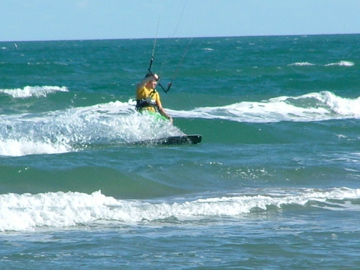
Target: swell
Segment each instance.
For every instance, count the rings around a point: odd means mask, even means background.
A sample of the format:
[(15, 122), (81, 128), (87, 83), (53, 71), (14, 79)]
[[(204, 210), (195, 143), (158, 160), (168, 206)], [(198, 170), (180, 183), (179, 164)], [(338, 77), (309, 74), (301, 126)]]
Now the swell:
[(100, 189), (102, 193), (117, 198), (129, 198), (136, 199), (170, 196), (184, 192), (181, 187), (171, 184), (171, 181), (167, 182), (150, 178), (137, 173), (124, 170), (118, 170), (107, 167), (97, 166), (78, 166), (73, 168), (58, 170), (50, 170), (19, 166), (6, 166), (2, 165), (0, 169), (2, 177), (0, 183), (1, 194), (13, 193), (20, 194), (30, 193), (33, 194), (53, 192), (80, 192), (90, 194)]
[[(2, 158), (0, 187), (2, 194), (11, 193), (21, 194), (25, 193), (68, 192), (68, 191), (90, 193), (101, 189), (103, 194), (117, 198), (158, 198), (221, 191), (228, 192), (248, 188), (271, 187), (335, 187), (342, 186), (350, 188), (356, 188), (359, 178), (357, 165), (360, 159), (360, 153), (355, 151), (353, 145), (338, 146), (314, 143), (306, 145), (302, 143), (254, 144), (236, 144), (210, 143), (206, 142), (198, 146), (160, 147), (147, 147), (125, 146), (115, 147), (99, 150), (88, 149), (80, 152), (49, 155), (39, 155), (8, 158)], [(343, 151), (348, 148), (353, 150)]]

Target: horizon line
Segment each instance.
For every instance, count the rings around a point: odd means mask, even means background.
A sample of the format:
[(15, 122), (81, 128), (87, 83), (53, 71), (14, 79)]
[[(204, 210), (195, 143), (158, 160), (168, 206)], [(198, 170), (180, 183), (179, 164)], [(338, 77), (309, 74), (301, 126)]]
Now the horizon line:
[(347, 35), (359, 35), (360, 33), (325, 33), (323, 34), (280, 34), (258, 35), (243, 35), (235, 36), (237, 35), (232, 36), (228, 35), (220, 36), (190, 36), (168, 37), (145, 37), (123, 38), (96, 38), (74, 39), (71, 38), (67, 39), (45, 39), (23, 40), (8, 40), (0, 41), (2, 43), (26, 42), (45, 42), (68, 41), (99, 41), (104, 40), (102, 41), (109, 40), (134, 40), (169, 39), (187, 39), (191, 38), (195, 39), (206, 38), (235, 38), (258, 37), (280, 37), (303, 36), (324, 36)]

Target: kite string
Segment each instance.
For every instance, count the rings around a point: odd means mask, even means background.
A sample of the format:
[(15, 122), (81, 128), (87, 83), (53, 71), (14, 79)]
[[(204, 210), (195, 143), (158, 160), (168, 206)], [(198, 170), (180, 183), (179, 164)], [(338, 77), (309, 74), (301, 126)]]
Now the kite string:
[[(190, 45), (192, 41), (192, 38), (191, 38), (185, 51), (176, 68), (171, 80), (168, 84), (168, 86), (166, 90), (164, 88), (161, 84), (159, 84), (162, 89), (167, 93), (169, 91), (173, 81), (176, 77), (180, 67), (186, 55), (189, 50)], [(158, 34), (160, 22), (160, 15), (158, 21), (157, 26), (156, 33), (153, 46), (151, 58), (148, 70), (152, 74), (151, 70), (155, 55), (155, 52), (157, 44)], [(175, 36), (179, 27), (181, 19), (182, 19), (188, 0), (186, 0), (184, 4), (176, 25), (173, 35), (172, 40)], [(163, 68), (166, 61), (163, 61), (160, 69), (160, 73)]]
[(152, 53), (152, 58), (154, 57), (155, 53), (156, 46), (158, 33), (160, 21), (160, 19), (159, 17), (157, 24), (156, 32), (154, 40), (153, 48)]
[(181, 19), (182, 19), (185, 9), (185, 8), (187, 4), (187, 0), (186, 0), (181, 12), (181, 13), (177, 22), (177, 24), (174, 32), (173, 37), (175, 37), (175, 35), (179, 27)]
[(184, 52), (184, 53), (180, 61), (177, 66), (175, 71), (172, 77), (171, 82), (173, 82), (175, 78), (176, 78), (181, 65), (182, 65), (183, 61), (189, 50), (191, 42), (192, 42), (193, 38), (190, 38), (190, 40), (185, 51)]
[[(182, 65), (183, 61), (185, 58), (189, 50), (190, 46), (191, 43), (193, 38), (191, 38), (188, 43), (187, 48), (186, 48), (182, 57), (177, 65), (177, 66), (174, 73), (173, 72), (172, 78), (170, 83), (172, 83), (175, 78), (176, 78), (181, 65)], [(182, 10), (178, 19), (176, 27), (172, 37), (173, 40), (177, 32), (181, 21), (187, 4), (188, 0), (186, 0), (182, 8)], [(162, 67), (164, 64), (163, 62)]]

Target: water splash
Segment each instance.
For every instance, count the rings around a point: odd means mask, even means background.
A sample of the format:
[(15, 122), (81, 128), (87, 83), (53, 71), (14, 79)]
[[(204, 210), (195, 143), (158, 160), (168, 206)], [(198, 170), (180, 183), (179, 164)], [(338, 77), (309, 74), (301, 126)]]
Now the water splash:
[(92, 106), (42, 113), (3, 116), (0, 120), (0, 155), (11, 156), (19, 156), (33, 154), (49, 154), (69, 152), (82, 150), (89, 147), (102, 145), (125, 144), (147, 139), (155, 139), (170, 136), (183, 134), (180, 130), (166, 121), (159, 120), (151, 115), (140, 114), (135, 112), (131, 101), (124, 103), (118, 101), (105, 104), (100, 104)]

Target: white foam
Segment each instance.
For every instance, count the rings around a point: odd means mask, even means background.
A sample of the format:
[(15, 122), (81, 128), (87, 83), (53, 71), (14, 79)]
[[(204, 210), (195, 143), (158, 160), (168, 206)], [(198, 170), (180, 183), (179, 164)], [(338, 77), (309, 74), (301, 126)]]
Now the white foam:
[(11, 156), (20, 156), (34, 154), (50, 154), (77, 151), (88, 147), (92, 145), (101, 145), (122, 144), (148, 139), (153, 139), (183, 134), (179, 129), (167, 121), (160, 121), (150, 115), (144, 115), (135, 112), (134, 108), (133, 101), (123, 103), (118, 101), (104, 104), (99, 104), (92, 106), (34, 114), (12, 115), (5, 115), (0, 118), (0, 155)]
[(70, 152), (72, 150), (70, 146), (65, 144), (40, 141), (38, 142), (23, 138), (18, 139), (20, 140), (9, 139), (4, 141), (0, 141), (0, 155), (7, 156), (19, 156), (39, 154), (54, 154)]
[(312, 189), (286, 190), (273, 190), (263, 191), (261, 195), (255, 193), (246, 195), (234, 194), (226, 196), (188, 200), (181, 199), (171, 202), (120, 200), (103, 195), (100, 191), (89, 194), (74, 192), (62, 193), (64, 192), (34, 194), (10, 194), (0, 195), (0, 231), (26, 231), (44, 227), (58, 228), (90, 224), (101, 221), (135, 224), (141, 222), (150, 222), (172, 218), (180, 220), (199, 220), (225, 217), (241, 218), (243, 214), (247, 214), (253, 211), (268, 211), (269, 207), (283, 208), (284, 206), (295, 205), (328, 209), (334, 211), (360, 211), (359, 206), (351, 201), (360, 199), (360, 189), (336, 188), (327, 190)]
[[(326, 67), (334, 66), (347, 67), (351, 67), (355, 65), (353, 62), (349, 61), (338, 61), (340, 62), (336, 62), (323, 65)], [(313, 66), (318, 65), (313, 63), (307, 62), (296, 62), (288, 65), (289, 66)]]
[(354, 63), (349, 61), (341, 61), (337, 62), (324, 65), (326, 66), (341, 66), (350, 67), (354, 66)]
[(24, 88), (8, 89), (0, 89), (0, 93), (3, 93), (11, 96), (14, 98), (20, 98), (39, 97), (46, 97), (48, 94), (56, 92), (66, 92), (70, 91), (65, 87), (51, 86), (25, 86)]
[(289, 66), (314, 66), (315, 64), (307, 62), (295, 62), (297, 63), (289, 64)]
[(240, 122), (257, 122), (261, 123), (287, 121), (301, 122), (318, 121), (337, 119), (356, 118), (360, 118), (360, 97), (355, 99), (345, 98), (340, 97), (327, 91), (316, 93), (311, 93), (299, 96), (285, 96), (273, 98), (259, 102), (253, 102), (245, 101), (229, 105), (218, 107), (202, 107), (187, 111), (177, 111), (169, 110), (170, 114), (176, 117), (191, 118), (216, 119), (221, 119)]
[(338, 114), (347, 118), (360, 118), (360, 97), (359, 97), (355, 99), (345, 98), (339, 97), (334, 94), (330, 92), (320, 92), (322, 93), (316, 95), (318, 99), (328, 106), (330, 109)]

